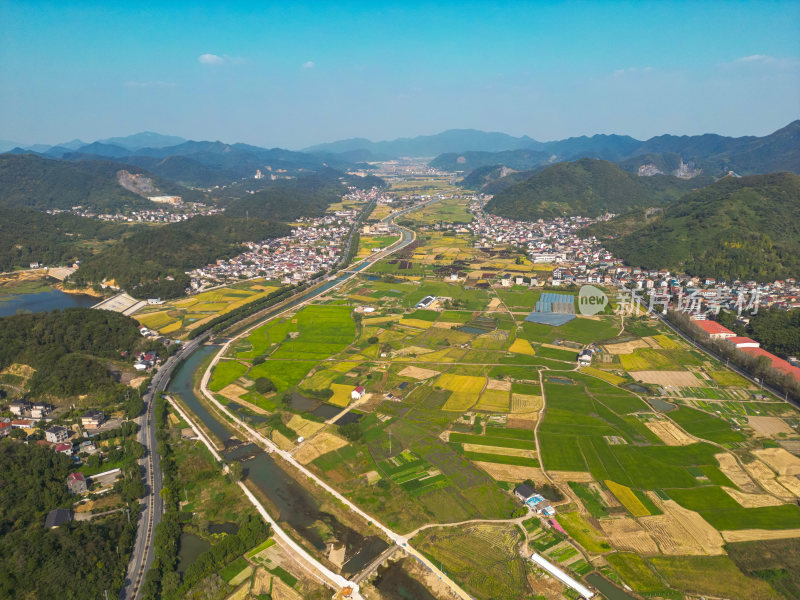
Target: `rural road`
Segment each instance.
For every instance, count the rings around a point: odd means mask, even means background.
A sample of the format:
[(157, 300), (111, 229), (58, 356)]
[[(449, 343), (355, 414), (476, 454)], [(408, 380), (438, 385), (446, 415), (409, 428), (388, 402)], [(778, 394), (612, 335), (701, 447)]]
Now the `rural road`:
[(168, 359), (157, 371), (152, 380), (144, 397), (145, 413), (138, 418), (140, 426), (137, 439), (146, 449), (145, 455), (140, 461), (143, 473), (146, 490), (143, 509), (140, 513), (136, 536), (127, 571), (125, 584), (120, 593), (121, 600), (136, 600), (140, 598), (145, 576), (154, 558), (154, 533), (163, 513), (163, 500), (160, 495), (162, 484), (162, 475), (160, 465), (160, 457), (157, 446), (154, 401), (157, 394), (164, 391), (170, 379), (171, 374), (175, 367), (199, 347), (208, 335), (202, 335), (186, 344), (173, 356)]

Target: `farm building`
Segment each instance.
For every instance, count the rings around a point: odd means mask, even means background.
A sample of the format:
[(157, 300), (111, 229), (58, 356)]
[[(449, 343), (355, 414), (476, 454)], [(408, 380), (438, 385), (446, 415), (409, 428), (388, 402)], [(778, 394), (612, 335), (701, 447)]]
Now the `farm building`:
[(70, 509), (59, 508), (50, 511), (47, 516), (45, 522), (45, 527), (49, 529), (57, 528), (58, 527), (73, 520), (73, 513)]
[(432, 304), (436, 299), (436, 297), (434, 296), (427, 296), (421, 300), (416, 304), (415, 308), (426, 308)]
[(582, 597), (587, 600), (591, 599), (595, 595), (592, 591), (571, 577), (537, 553), (534, 553), (530, 556), (532, 561), (563, 583), (577, 592)]
[(716, 322), (703, 319), (691, 319), (692, 323), (708, 334), (710, 338), (723, 339), (737, 336), (734, 332), (728, 329)]
[(523, 503), (527, 503), (528, 499), (535, 495), (535, 490), (530, 486), (524, 483), (519, 485), (515, 488), (513, 492), (516, 497), (520, 499)]
[(737, 348), (760, 348), (760, 343), (748, 337), (735, 336), (731, 337), (725, 338), (725, 341), (733, 345)]
[(549, 293), (543, 293), (540, 297), (535, 306), (535, 310), (525, 317), (525, 321), (555, 326), (563, 325), (575, 318), (575, 304), (574, 295), (569, 294)]
[(592, 361), (593, 351), (590, 349), (583, 349), (578, 356), (578, 363), (582, 365), (590, 365)]
[(354, 400), (358, 400), (363, 397), (365, 392), (365, 388), (362, 386), (358, 386), (352, 390), (351, 395), (351, 399)]

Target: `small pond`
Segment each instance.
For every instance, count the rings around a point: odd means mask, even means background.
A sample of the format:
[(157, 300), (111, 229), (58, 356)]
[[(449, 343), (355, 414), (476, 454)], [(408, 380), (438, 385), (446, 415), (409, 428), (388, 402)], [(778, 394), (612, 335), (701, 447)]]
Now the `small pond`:
[(605, 578), (598, 573), (592, 573), (586, 577), (587, 583), (599, 590), (602, 595), (609, 600), (636, 600), (636, 597), (628, 593)]
[(179, 546), (177, 572), (183, 575), (191, 564), (203, 553), (211, 548), (211, 544), (198, 536), (190, 533), (182, 533), (179, 542)]
[(383, 597), (393, 600), (436, 600), (434, 596), (418, 581), (412, 578), (403, 567), (406, 562), (413, 559), (407, 558), (400, 561), (392, 562), (385, 566), (379, 567), (376, 578), (371, 582), (381, 593)]
[(559, 377), (549, 376), (546, 380), (547, 383), (552, 383), (570, 385), (574, 385), (575, 381), (571, 379)]
[(658, 398), (647, 398), (647, 402), (653, 406), (657, 411), (662, 412), (669, 412), (677, 408), (675, 404), (670, 403)]

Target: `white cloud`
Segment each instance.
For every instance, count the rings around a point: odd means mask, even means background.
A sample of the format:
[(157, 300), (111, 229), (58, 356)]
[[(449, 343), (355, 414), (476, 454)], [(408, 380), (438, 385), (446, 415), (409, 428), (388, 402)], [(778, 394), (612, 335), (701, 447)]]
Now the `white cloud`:
[(176, 87), (177, 84), (173, 82), (157, 81), (127, 81), (122, 84), (126, 87), (133, 88), (169, 88)]
[(770, 56), (762, 54), (755, 54), (746, 56), (735, 59), (735, 63), (744, 63), (767, 62), (773, 62), (777, 60)]
[(645, 67), (632, 67), (621, 69), (615, 70), (612, 74), (613, 77), (620, 77), (628, 75), (633, 75), (649, 73), (654, 70), (650, 65)]
[(200, 64), (212, 66), (218, 66), (232, 64), (242, 64), (246, 62), (246, 59), (225, 54), (223, 55), (219, 55), (208, 53), (206, 53), (199, 56), (197, 60)]
[(199, 63), (207, 65), (220, 65), (224, 64), (225, 60), (223, 57), (214, 54), (208, 53), (200, 55), (197, 59)]
[(311, 69), (315, 67), (315, 63), (312, 61), (308, 61), (304, 63), (303, 64), (303, 68), (307, 69)]
[(754, 54), (740, 57), (728, 62), (720, 63), (722, 68), (766, 67), (773, 69), (793, 69), (800, 66), (800, 59), (791, 57), (776, 57), (764, 54)]

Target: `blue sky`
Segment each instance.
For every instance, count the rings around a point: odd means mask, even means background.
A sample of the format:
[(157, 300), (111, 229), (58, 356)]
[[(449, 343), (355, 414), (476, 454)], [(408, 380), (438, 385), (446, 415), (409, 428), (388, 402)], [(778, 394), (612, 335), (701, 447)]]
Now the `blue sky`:
[(0, 138), (27, 143), (58, 143), (77, 137), (88, 140), (149, 130), (196, 139), (214, 139), (293, 148), (349, 137), (384, 139), (433, 133), (452, 128), (475, 128), (530, 136), (543, 141), (584, 134), (619, 133), (645, 138), (664, 133), (687, 134), (764, 135), (800, 117), (800, 2), (379, 2), (236, 2), (231, 4), (196, 2), (22, 2), (0, 1)]

